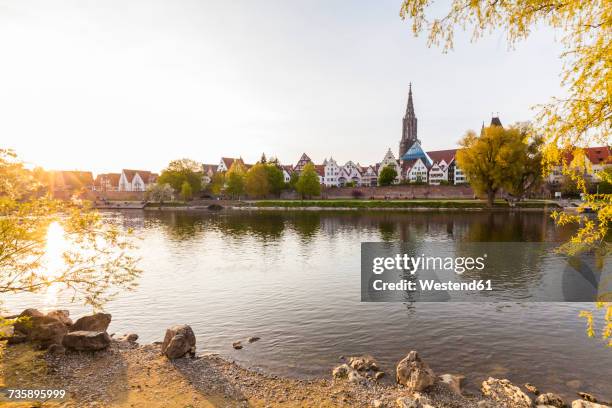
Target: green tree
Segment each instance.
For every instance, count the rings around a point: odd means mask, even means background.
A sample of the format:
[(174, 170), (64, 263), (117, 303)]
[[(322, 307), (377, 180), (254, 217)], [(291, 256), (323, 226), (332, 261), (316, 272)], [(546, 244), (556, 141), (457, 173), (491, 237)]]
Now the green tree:
[(394, 182), (397, 177), (397, 172), (393, 166), (385, 166), (381, 171), (379, 175), (378, 184), (381, 186), (388, 186), (394, 183)]
[(269, 187), (270, 193), (279, 196), (282, 191), (285, 187), (285, 184), (283, 172), (281, 168), (270, 160), (266, 168), (267, 176)]
[(321, 187), (319, 177), (312, 163), (308, 163), (303, 168), (296, 183), (296, 190), (302, 198), (309, 198), (320, 195)]
[(250, 197), (257, 198), (265, 197), (270, 191), (270, 185), (268, 179), (268, 174), (267, 165), (260, 162), (250, 168), (245, 175), (245, 190)]
[[(136, 266), (137, 259), (130, 254), (133, 244), (129, 237), (129, 231), (125, 231), (101, 218), (100, 214), (82, 205), (76, 206), (69, 202), (56, 201), (38, 194), (39, 184), (11, 150), (0, 150), (0, 296), (29, 292), (40, 292), (52, 286), (71, 291), (75, 299), (98, 309), (121, 291), (133, 289), (140, 272)], [(48, 239), (64, 239), (68, 244), (68, 249), (58, 256), (62, 261), (52, 266), (46, 263), (44, 255)], [(49, 236), (51, 230), (54, 237)]]
[(192, 187), (191, 187), (190, 183), (186, 180), (182, 183), (181, 190), (181, 196), (184, 202), (191, 200), (193, 193)]
[(180, 192), (183, 184), (186, 180), (190, 185), (193, 192), (199, 192), (202, 187), (202, 165), (194, 160), (188, 159), (181, 159), (171, 161), (166, 169), (162, 171), (158, 179), (158, 183), (163, 184), (170, 184), (175, 191)]
[(226, 181), (226, 173), (224, 172), (218, 172), (213, 175), (210, 183), (208, 187), (209, 187), (211, 193), (215, 195), (219, 195), (222, 191), (225, 185)]
[(290, 175), (290, 180), (288, 184), (288, 187), (291, 189), (296, 190), (297, 183), (299, 179), (299, 173), (294, 171)]
[(164, 184), (155, 183), (157, 184), (150, 185), (147, 190), (146, 194), (147, 200), (155, 202), (159, 202), (161, 207), (164, 202), (172, 200), (174, 195), (174, 191), (172, 187), (168, 183)]
[(245, 170), (244, 166), (240, 160), (235, 160), (228, 171), (226, 175), (226, 182), (225, 191), (233, 198), (239, 198), (244, 194), (245, 188)]

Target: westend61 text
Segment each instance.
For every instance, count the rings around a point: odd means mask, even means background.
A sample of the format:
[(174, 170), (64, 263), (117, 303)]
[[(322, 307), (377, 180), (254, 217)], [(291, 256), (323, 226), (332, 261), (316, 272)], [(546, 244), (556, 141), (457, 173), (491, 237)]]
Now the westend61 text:
[(375, 280), (372, 285), (374, 290), (379, 291), (414, 291), (418, 290), (425, 291), (493, 291), (491, 280), (474, 280), (467, 282), (437, 282), (433, 280), (418, 280), (418, 289), (417, 286), (417, 282), (403, 279), (398, 282), (384, 282), (381, 280)]

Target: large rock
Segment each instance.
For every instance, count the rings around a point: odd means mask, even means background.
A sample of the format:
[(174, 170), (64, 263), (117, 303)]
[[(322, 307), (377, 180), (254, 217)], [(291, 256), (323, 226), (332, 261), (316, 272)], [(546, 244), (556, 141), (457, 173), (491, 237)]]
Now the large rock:
[(62, 344), (64, 347), (75, 350), (84, 351), (95, 351), (107, 348), (111, 342), (110, 336), (105, 331), (74, 331), (66, 334), (63, 339)]
[(44, 314), (35, 309), (25, 309), (19, 316), (20, 320), (14, 324), (14, 331), (13, 335), (19, 338), (24, 336), (27, 341), (37, 341), (46, 346), (53, 344), (60, 344), (64, 336), (68, 330), (66, 325), (60, 320), (52, 316)]
[(106, 332), (110, 323), (112, 318), (111, 314), (103, 313), (94, 313), (96, 314), (84, 316), (76, 320), (72, 326), (70, 326), (69, 330), (70, 332), (79, 331), (85, 331)]
[(506, 406), (514, 408), (529, 408), (533, 405), (531, 399), (518, 387), (514, 385), (507, 379), (497, 379), (490, 377), (482, 383), (481, 389), (483, 394), (498, 403), (502, 406)]
[(560, 408), (565, 408), (566, 404), (561, 397), (553, 393), (545, 393), (540, 395), (535, 399), (535, 404), (538, 405), (550, 406)]
[(574, 400), (572, 403), (571, 408), (610, 408), (610, 405), (606, 405), (604, 404), (587, 401), (580, 399), (582, 400)]
[(436, 380), (433, 370), (424, 362), (420, 358), (417, 352), (413, 350), (402, 360), (398, 364), (396, 368), (396, 380), (398, 384), (401, 384), (407, 387), (409, 392), (421, 391), (434, 384)]
[(174, 359), (182, 357), (186, 354), (195, 352), (196, 339), (193, 331), (189, 325), (175, 325), (166, 330), (164, 341), (163, 340), (161, 351), (170, 359)]

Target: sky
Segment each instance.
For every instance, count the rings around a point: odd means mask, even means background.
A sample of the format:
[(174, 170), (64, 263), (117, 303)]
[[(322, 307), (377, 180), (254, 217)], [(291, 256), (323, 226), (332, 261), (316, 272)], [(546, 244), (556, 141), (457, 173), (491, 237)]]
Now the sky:
[[(497, 111), (504, 124), (533, 119), (533, 106), (560, 94), (561, 49), (550, 29), (536, 29), (528, 40), (509, 51), (504, 34), (497, 31), (473, 44), (469, 34), (458, 33), (453, 51), (445, 54), (438, 48), (428, 48), (425, 36), (414, 37), (409, 23), (399, 18), (400, 1), (312, 0), (241, 1), (169, 0), (72, 0), (0, 0), (0, 147), (13, 148), (26, 163), (52, 169), (74, 169), (116, 173), (125, 168), (161, 171), (170, 160), (186, 157), (205, 163), (218, 163), (221, 157), (243, 157), (246, 162), (255, 162), (264, 152), (286, 164), (295, 164), (304, 151), (318, 164), (331, 155), (341, 163), (351, 160), (365, 165), (380, 162), (389, 147), (397, 155), (409, 84), (412, 83), (419, 137), (425, 150), (454, 148), (467, 129), (477, 129)], [(448, 6), (443, 0), (434, 13)]]

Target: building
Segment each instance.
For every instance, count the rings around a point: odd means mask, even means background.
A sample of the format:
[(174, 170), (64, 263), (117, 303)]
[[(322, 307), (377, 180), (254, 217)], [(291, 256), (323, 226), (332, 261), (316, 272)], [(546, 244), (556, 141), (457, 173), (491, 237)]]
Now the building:
[(300, 173), (306, 164), (311, 163), (312, 163), (312, 161), (308, 156), (306, 153), (303, 153), (297, 163), (293, 168), (294, 172), (299, 173)]
[[(612, 159), (609, 146), (600, 146), (598, 147), (590, 147), (581, 149), (583, 154), (577, 156), (571, 152), (564, 153), (562, 161), (567, 164), (569, 168), (578, 171), (584, 175), (586, 180), (592, 183), (599, 183), (601, 179), (598, 174), (608, 167), (612, 167)], [(566, 176), (563, 173), (563, 166), (562, 163), (552, 168), (551, 172), (548, 177), (548, 183), (554, 186), (561, 184)]]
[(120, 173), (103, 173), (97, 175), (94, 182), (94, 190), (102, 192), (109, 191), (118, 191), (119, 187), (119, 182), (121, 175)]
[(218, 171), (218, 165), (210, 164), (202, 164), (202, 185), (204, 185), (208, 184), (212, 182), (213, 178)]
[(151, 185), (156, 183), (158, 175), (149, 171), (141, 170), (133, 170), (123, 169), (119, 178), (118, 191), (145, 191)]

